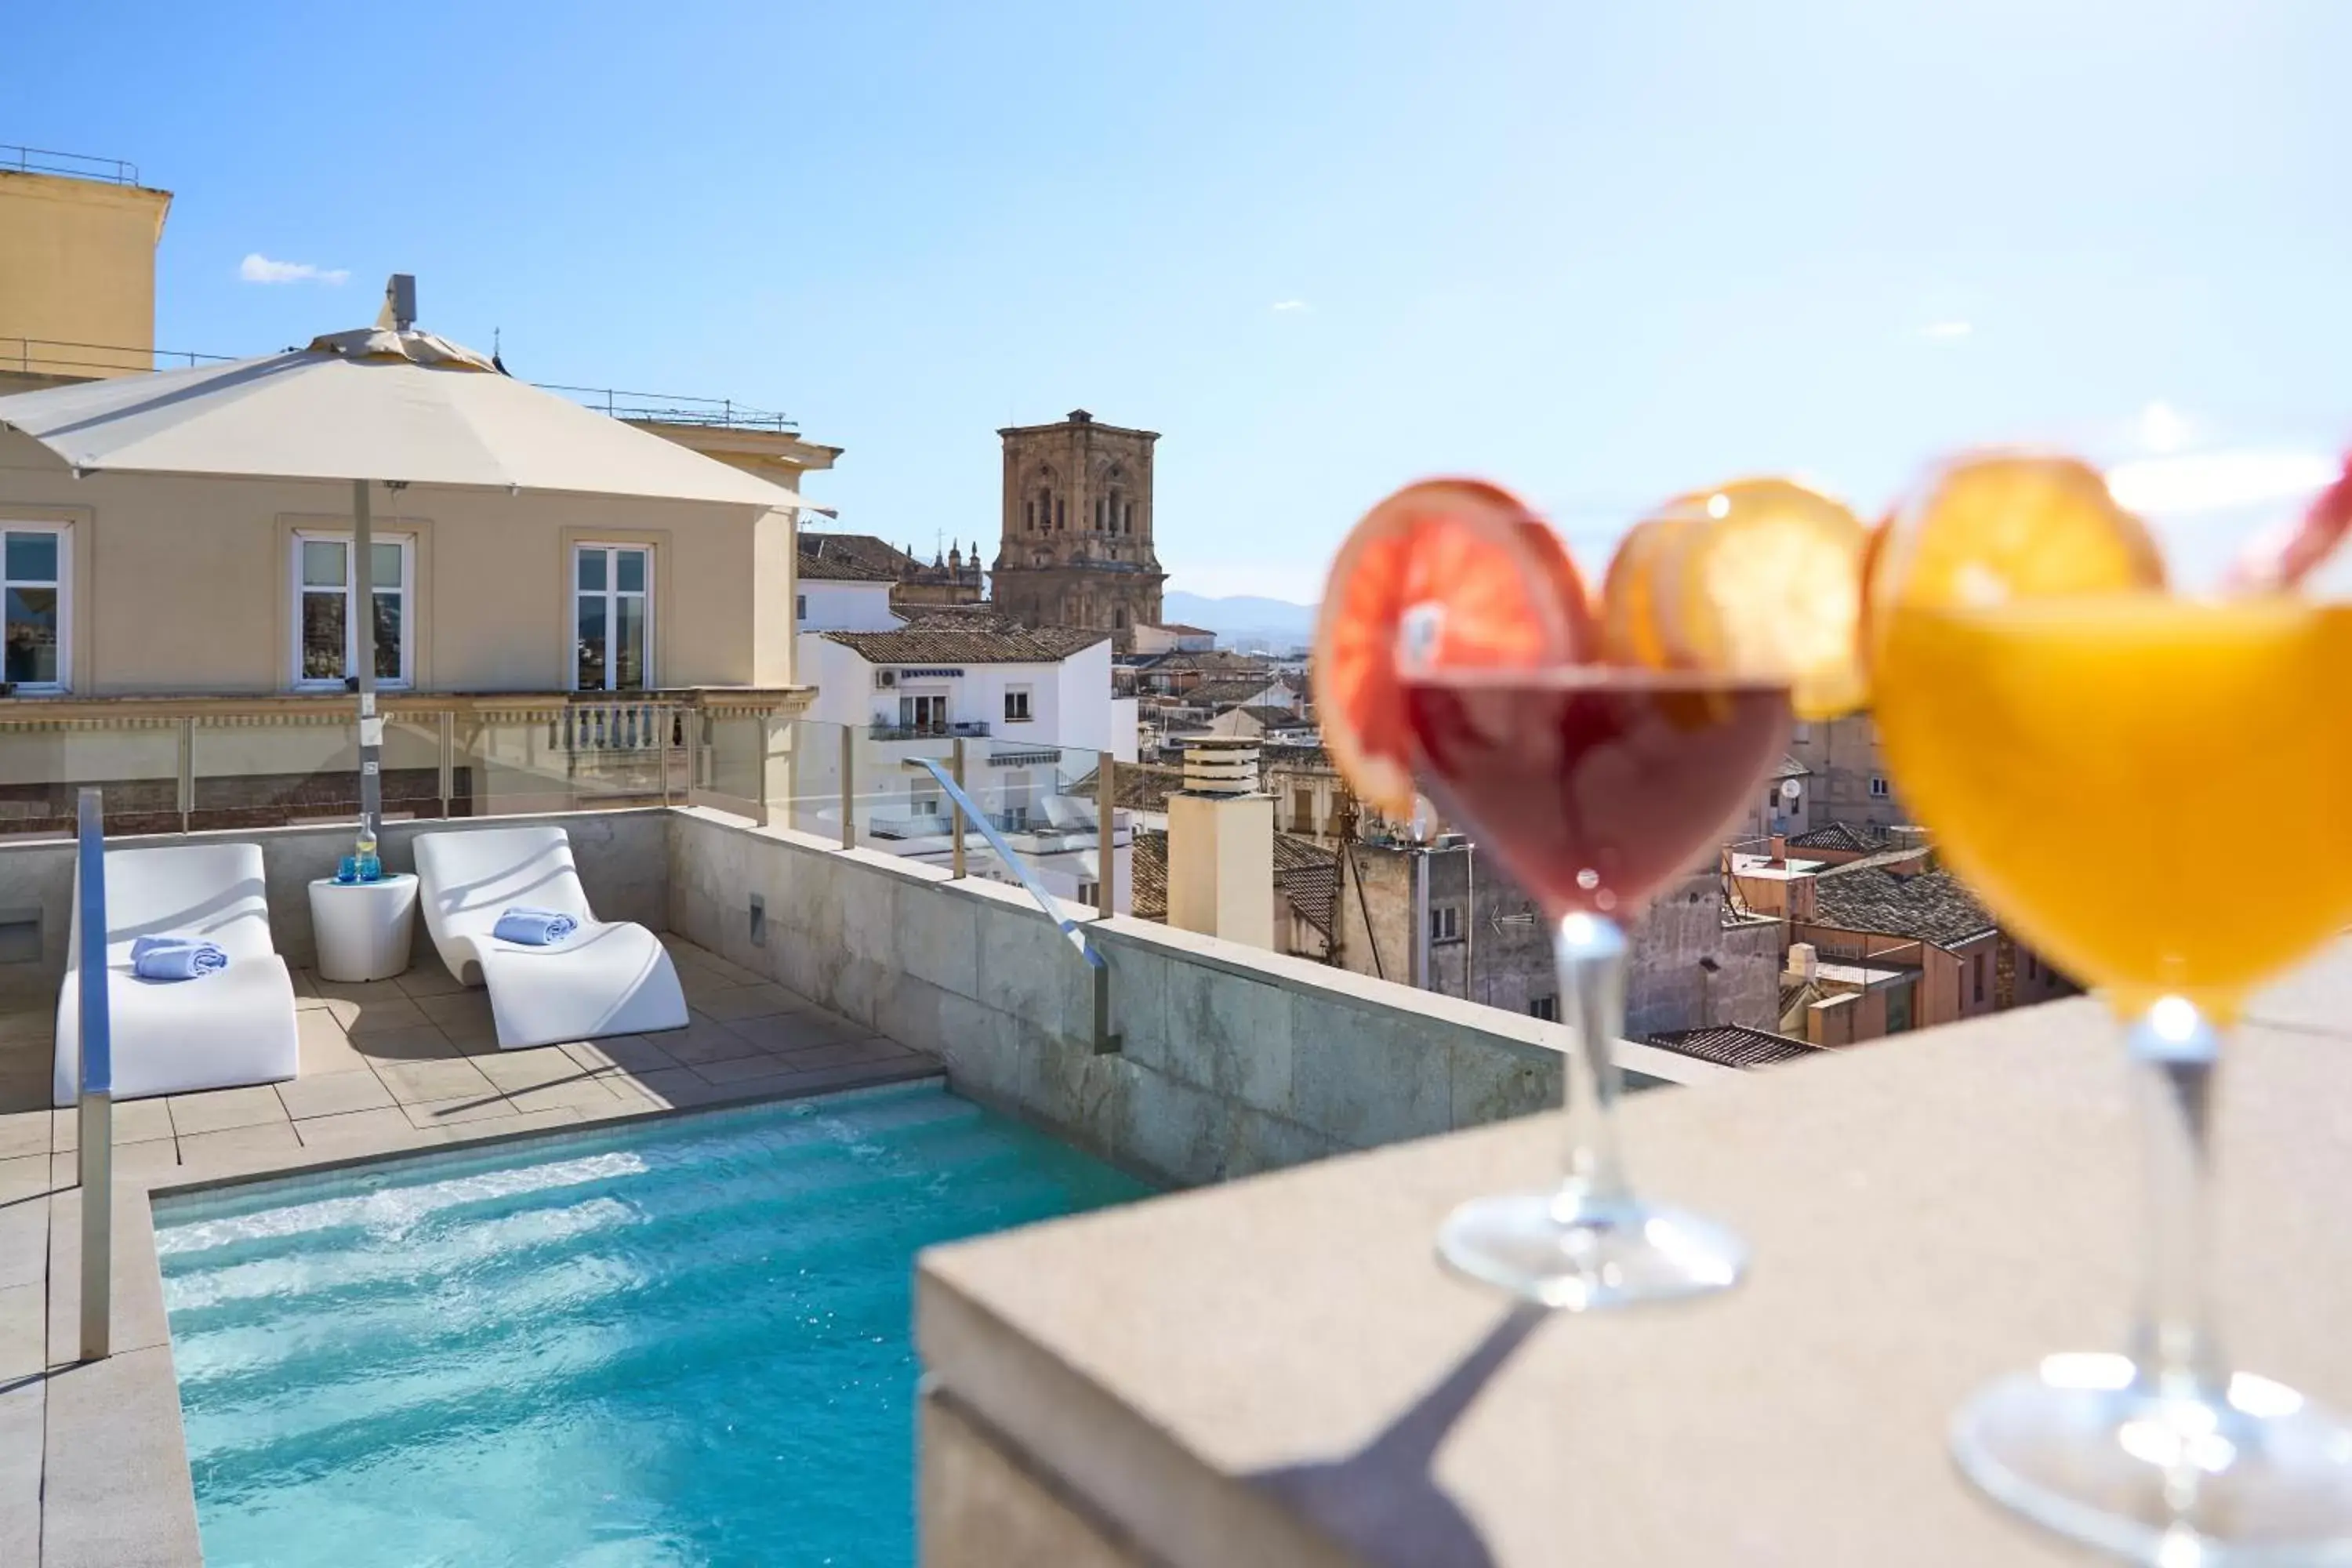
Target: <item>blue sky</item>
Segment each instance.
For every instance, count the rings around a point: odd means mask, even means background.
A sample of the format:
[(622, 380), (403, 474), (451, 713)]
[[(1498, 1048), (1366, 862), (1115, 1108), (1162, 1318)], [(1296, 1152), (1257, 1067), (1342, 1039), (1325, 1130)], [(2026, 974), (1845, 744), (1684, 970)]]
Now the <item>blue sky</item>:
[[(1147, 6), (904, 5), (238, 6), (42, 6), (15, 17), (0, 140), (122, 157), (177, 195), (159, 260), (158, 342), (216, 353), (263, 352), (372, 318), (385, 272), (418, 274), (425, 325), (505, 354), (529, 378), (719, 396), (789, 411), (845, 458), (808, 488), (849, 526), (908, 542), (997, 537), (997, 427), (1075, 408), (1160, 430), (1159, 546), (1179, 588), (1309, 598), (1345, 526), (1389, 488), (1433, 470), (1491, 475), (1548, 509), (1590, 561), (1645, 502), (1749, 470), (1804, 472), (1875, 511), (1937, 451), (1989, 438), (2053, 442), (2116, 458), (2221, 448), (2315, 456), (2352, 437), (2352, 116), (2340, 91), (2352, 7), (2334, 0), (1981, 0), (1273, 5), (1202, 2)], [(248, 255), (347, 278), (247, 282)]]

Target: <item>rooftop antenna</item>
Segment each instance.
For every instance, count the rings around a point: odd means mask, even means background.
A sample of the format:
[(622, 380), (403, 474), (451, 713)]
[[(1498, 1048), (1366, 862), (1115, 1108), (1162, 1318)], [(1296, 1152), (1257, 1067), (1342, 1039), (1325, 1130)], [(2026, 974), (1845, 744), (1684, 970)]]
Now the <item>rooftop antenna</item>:
[(394, 273), (389, 277), (385, 285), (383, 308), (377, 320), (377, 328), (402, 332), (411, 331), (417, 316), (415, 281), (414, 275)]

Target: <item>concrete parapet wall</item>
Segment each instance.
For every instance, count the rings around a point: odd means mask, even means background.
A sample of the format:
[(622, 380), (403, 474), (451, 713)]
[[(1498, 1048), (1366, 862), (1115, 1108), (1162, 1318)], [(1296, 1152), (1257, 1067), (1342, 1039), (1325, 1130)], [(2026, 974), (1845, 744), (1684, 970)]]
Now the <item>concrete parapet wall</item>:
[[(1084, 962), (1025, 893), (783, 829), (758, 828), (712, 811), (671, 811), (672, 930), (944, 1062), (957, 1090), (1021, 1115), (1096, 1154), (1160, 1181), (1190, 1186), (1524, 1114), (1559, 1103), (1565, 1031), (1559, 1026), (1211, 938), (1121, 918), (1088, 925), (1110, 965), (1117, 1053), (1098, 1055), (1091, 1047), (1091, 994)], [(1693, 1081), (1725, 1071), (1650, 1047), (1621, 1045), (1632, 1086)], [(755, 942), (750, 908), (760, 897), (765, 926)]]

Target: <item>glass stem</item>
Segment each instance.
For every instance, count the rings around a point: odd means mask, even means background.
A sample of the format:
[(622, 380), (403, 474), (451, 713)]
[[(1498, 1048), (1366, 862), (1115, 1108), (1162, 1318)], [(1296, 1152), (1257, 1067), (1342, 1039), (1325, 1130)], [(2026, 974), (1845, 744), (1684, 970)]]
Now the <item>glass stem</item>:
[(2127, 1041), (2146, 1170), (2147, 1215), (2146, 1271), (2139, 1313), (2129, 1349), (2144, 1386), (2163, 1396), (2218, 1395), (2228, 1374), (2210, 1322), (2207, 1286), (2210, 1241), (2210, 1117), (2221, 1037), (2213, 1025), (2184, 999), (2165, 998), (2130, 1026)]
[(1627, 941), (1622, 929), (1605, 917), (1580, 913), (1563, 918), (1555, 932), (1555, 950), (1563, 1014), (1574, 1029), (1575, 1040), (1564, 1069), (1564, 1095), (1570, 1140), (1563, 1194), (1607, 1201), (1624, 1196), (1626, 1186), (1616, 1142), (1613, 1111), (1622, 1089), (1622, 1073), (1613, 1050), (1623, 1022)]

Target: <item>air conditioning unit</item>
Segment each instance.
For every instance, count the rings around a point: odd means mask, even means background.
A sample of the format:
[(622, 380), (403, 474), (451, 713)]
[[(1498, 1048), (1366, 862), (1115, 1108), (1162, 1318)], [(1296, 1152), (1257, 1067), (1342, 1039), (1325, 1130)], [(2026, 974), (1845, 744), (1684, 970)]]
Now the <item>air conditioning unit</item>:
[(885, 689), (895, 689), (898, 683), (898, 671), (884, 669), (876, 671), (875, 681), (877, 688)]

